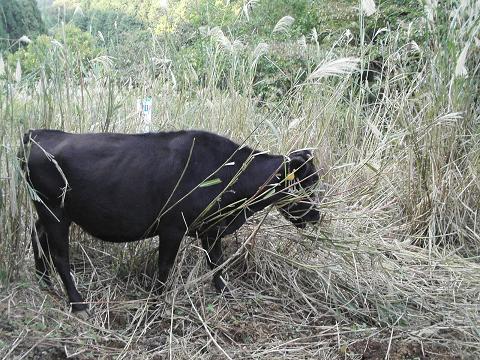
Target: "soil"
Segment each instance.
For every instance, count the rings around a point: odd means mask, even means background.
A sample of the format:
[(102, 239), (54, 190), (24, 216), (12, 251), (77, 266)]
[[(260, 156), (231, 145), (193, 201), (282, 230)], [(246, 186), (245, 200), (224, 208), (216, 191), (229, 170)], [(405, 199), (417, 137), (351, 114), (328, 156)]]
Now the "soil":
[(389, 349), (389, 341), (380, 341), (372, 339), (367, 340), (362, 340), (348, 346), (347, 352), (361, 355), (361, 360), (385, 360), (388, 352), (388, 359), (393, 360), (427, 360), (431, 359), (446, 360), (460, 360), (464, 358), (454, 354), (446, 347), (438, 345), (434, 346), (430, 344), (423, 346), (417, 342), (409, 342), (405, 341), (399, 342), (392, 342)]

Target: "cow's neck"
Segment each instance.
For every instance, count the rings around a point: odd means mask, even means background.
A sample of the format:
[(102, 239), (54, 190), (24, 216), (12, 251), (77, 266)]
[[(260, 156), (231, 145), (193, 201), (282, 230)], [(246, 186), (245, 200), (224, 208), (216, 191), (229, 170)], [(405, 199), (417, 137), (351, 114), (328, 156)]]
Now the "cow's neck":
[[(254, 198), (250, 207), (254, 212), (258, 211), (279, 200), (283, 196), (281, 193), (283, 186), (281, 181), (284, 170), (284, 157), (280, 155), (257, 154), (257, 153), (243, 174), (246, 181), (242, 181), (241, 186), (242, 187), (241, 192), (250, 198)], [(273, 189), (275, 189), (275, 193), (272, 195)], [(268, 198), (266, 195), (268, 192)]]
[[(224, 225), (219, 228), (222, 235), (229, 234), (236, 230), (254, 213), (278, 201), (283, 196), (282, 192), (281, 185), (274, 186), (282, 181), (275, 175), (283, 173), (284, 156), (260, 154), (247, 148), (242, 152), (237, 154), (235, 161), (238, 164), (249, 163), (247, 167), (242, 171), (240, 167), (235, 170), (241, 175), (231, 189), (227, 189), (221, 197), (220, 210), (225, 216), (222, 221)], [(199, 231), (205, 233), (216, 229), (213, 223), (208, 222), (203, 224)], [(230, 206), (235, 203), (235, 209)], [(271, 194), (273, 188), (275, 193)], [(268, 197), (265, 194), (270, 193)], [(213, 234), (217, 236), (220, 234)]]

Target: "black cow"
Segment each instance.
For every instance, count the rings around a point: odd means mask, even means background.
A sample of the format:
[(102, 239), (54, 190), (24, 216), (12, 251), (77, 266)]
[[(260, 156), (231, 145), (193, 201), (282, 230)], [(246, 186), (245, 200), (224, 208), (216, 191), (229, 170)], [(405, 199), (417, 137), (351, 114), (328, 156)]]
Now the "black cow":
[[(165, 283), (184, 234), (198, 236), (208, 254), (208, 264), (213, 269), (223, 262), (220, 238), (235, 231), (254, 213), (272, 204), (276, 204), (283, 215), (299, 228), (307, 223), (319, 221), (319, 210), (315, 207), (311, 189), (319, 180), (310, 151), (296, 151), (287, 156), (269, 155), (235, 143), (219, 135), (201, 131), (183, 131), (126, 135), (110, 133), (86, 134), (72, 134), (54, 130), (30, 130), (24, 137), (24, 168), (38, 215), (32, 235), (36, 272), (47, 284), (51, 284), (48, 269), (48, 261), (50, 257), (64, 284), (73, 312), (88, 308), (77, 290), (70, 274), (68, 233), (71, 222), (76, 223), (93, 236), (108, 242), (127, 242), (159, 236), (159, 281)], [(214, 274), (214, 285), (218, 291), (227, 290), (221, 278), (221, 270)]]

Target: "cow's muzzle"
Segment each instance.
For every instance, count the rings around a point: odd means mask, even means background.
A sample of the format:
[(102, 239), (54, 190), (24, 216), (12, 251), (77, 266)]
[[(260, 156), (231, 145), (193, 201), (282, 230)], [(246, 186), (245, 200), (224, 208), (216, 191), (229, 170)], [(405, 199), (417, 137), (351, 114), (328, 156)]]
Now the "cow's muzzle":
[(305, 228), (307, 224), (312, 224), (317, 223), (320, 219), (320, 212), (315, 202), (302, 202), (294, 204), (289, 204), (283, 207), (279, 207), (279, 211), (286, 219), (299, 228)]

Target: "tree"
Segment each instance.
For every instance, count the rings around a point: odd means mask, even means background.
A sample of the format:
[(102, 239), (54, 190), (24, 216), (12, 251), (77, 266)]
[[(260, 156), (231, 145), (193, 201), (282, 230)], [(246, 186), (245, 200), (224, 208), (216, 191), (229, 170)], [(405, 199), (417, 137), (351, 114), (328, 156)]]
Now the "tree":
[(39, 36), (29, 44), (14, 53), (8, 54), (7, 59), (8, 64), (12, 67), (19, 61), (25, 74), (29, 74), (37, 71), (43, 67), (46, 73), (56, 70), (61, 63), (67, 64), (72, 68), (77, 68), (79, 63), (88, 64), (89, 60), (95, 57), (99, 54), (100, 50), (96, 45), (95, 40), (91, 34), (84, 32), (73, 24), (66, 24), (53, 29), (53, 36), (43, 35)]
[(46, 29), (36, 2), (35, 0), (0, 0), (0, 35), (1, 39), (0, 44), (0, 49), (5, 49), (10, 47), (24, 35), (33, 38), (40, 34), (45, 33)]

